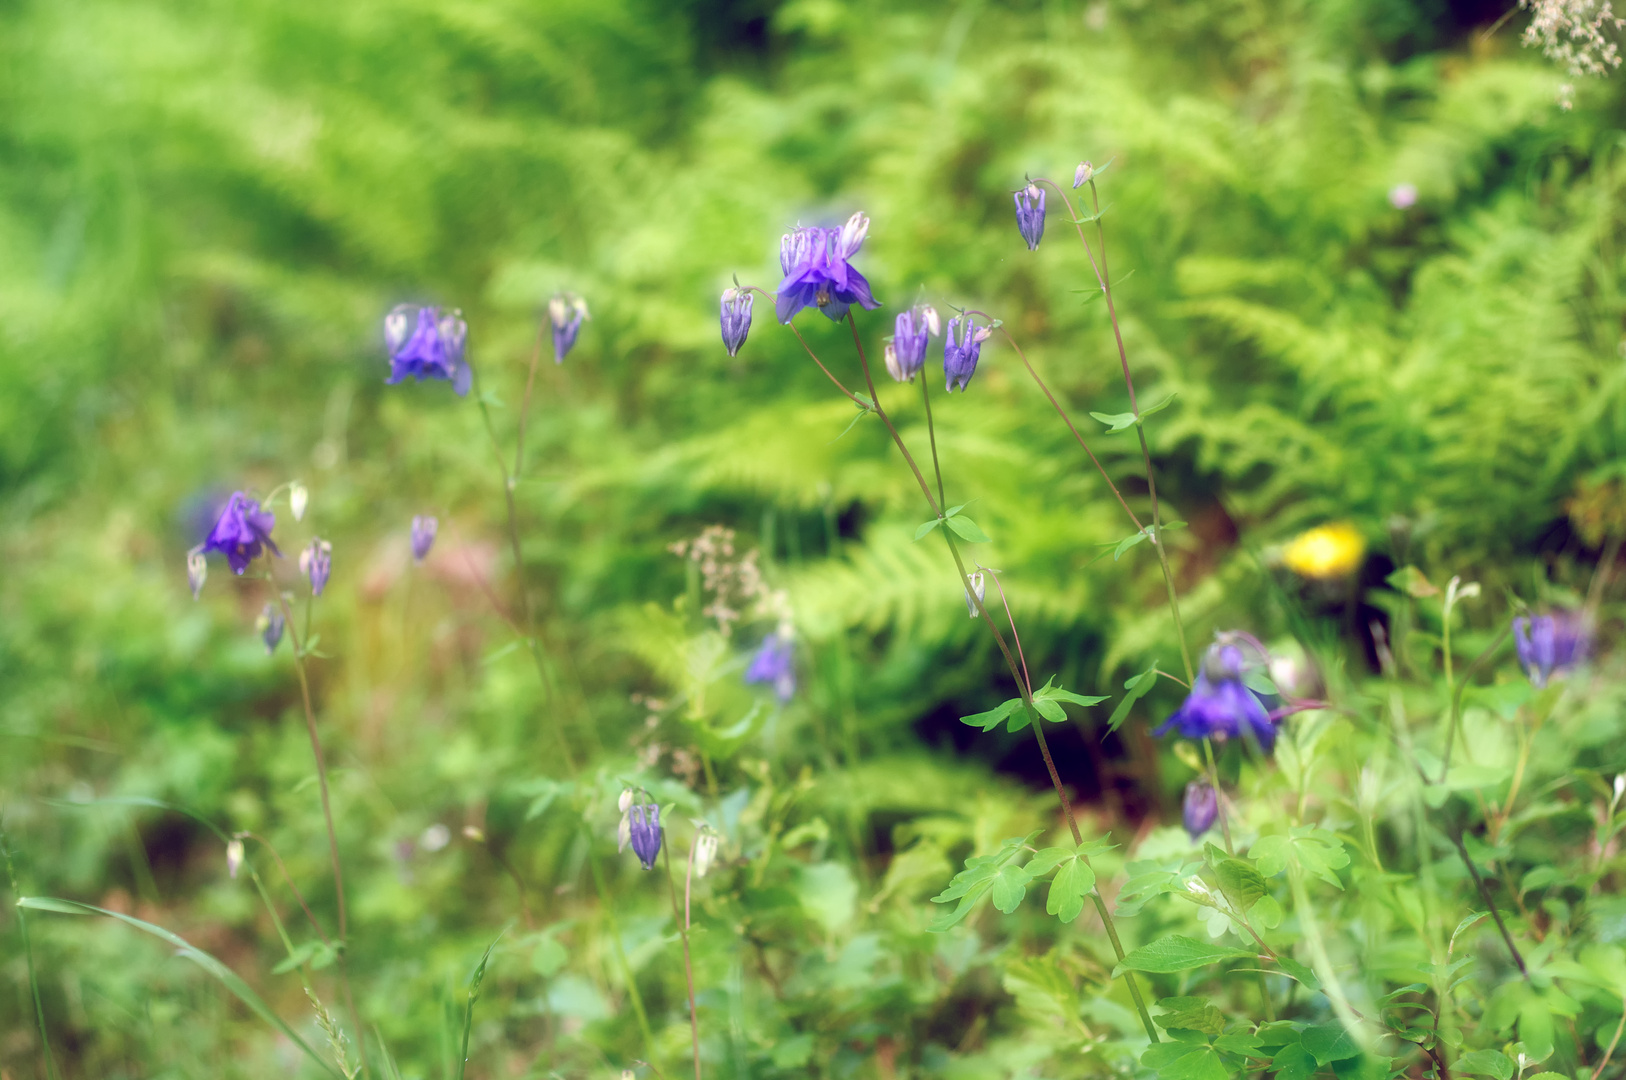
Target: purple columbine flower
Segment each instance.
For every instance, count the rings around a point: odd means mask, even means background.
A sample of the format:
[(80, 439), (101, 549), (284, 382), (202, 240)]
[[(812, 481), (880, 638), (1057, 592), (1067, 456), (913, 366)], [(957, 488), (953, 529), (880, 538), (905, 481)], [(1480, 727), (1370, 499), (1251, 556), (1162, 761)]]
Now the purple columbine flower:
[(888, 372), (899, 382), (910, 381), (924, 366), (931, 333), (941, 333), (940, 320), (935, 310), (929, 306), (918, 305), (899, 313), (895, 321), (895, 334), (885, 353)]
[(1030, 250), (1036, 250), (1042, 237), (1045, 223), (1045, 191), (1037, 185), (1030, 182), (1023, 188), (1014, 193), (1017, 220), (1020, 232)]
[(745, 674), (745, 682), (749, 684), (772, 684), (780, 703), (788, 702), (794, 694), (796, 686), (792, 645), (789, 636), (776, 631), (768, 635), (752, 659)]
[(1553, 614), (1514, 618), (1513, 625), (1518, 658), (1531, 683), (1538, 688), (1545, 687), (1553, 673), (1561, 673), (1585, 660), (1590, 646), (1590, 632), (1583, 616), (1577, 612), (1565, 611)]
[(560, 364), (574, 346), (583, 321), (590, 318), (586, 301), (574, 294), (558, 294), (549, 301), (548, 312), (551, 325), (556, 364)]
[(1072, 186), (1075, 190), (1088, 181), (1093, 177), (1094, 173), (1093, 167), (1088, 160), (1080, 162), (1075, 171), (1074, 181)]
[(1217, 819), (1219, 807), (1217, 793), (1205, 778), (1189, 782), (1185, 789), (1183, 805), (1183, 823), (1188, 833), (1194, 840), (1208, 831)]
[(989, 327), (977, 327), (971, 317), (958, 317), (950, 320), (944, 339), (943, 357), (947, 391), (952, 392), (957, 384), (962, 392), (966, 389), (977, 367), (982, 343), (993, 335)]
[(722, 292), (720, 318), (722, 339), (729, 356), (735, 356), (746, 340), (751, 327), (754, 295), (750, 290), (730, 287)]
[(1276, 732), (1262, 701), (1243, 683), (1244, 661), (1240, 647), (1222, 640), (1209, 648), (1190, 693), (1181, 707), (1152, 733), (1160, 736), (1173, 729), (1186, 738), (1197, 739), (1208, 737), (1218, 739), (1241, 737), (1250, 731), (1266, 751), (1272, 748)]
[(257, 624), (268, 655), (273, 654), (280, 643), (284, 634), (285, 626), (284, 616), (277, 606), (269, 602), (265, 604)]
[(636, 804), (629, 807), (628, 814), (630, 844), (645, 870), (653, 869), (662, 843), (662, 829), (659, 818), (659, 806), (654, 804)]
[(424, 306), (416, 308), (415, 323), (409, 331), (409, 323), (414, 323), (411, 305), (397, 305), (385, 319), (385, 336), (391, 364), (391, 373), (386, 383), (394, 386), (409, 376), (419, 379), (441, 379), (451, 381), (455, 392), (461, 396), (467, 393), (472, 383), (472, 371), (465, 358), (467, 327), (458, 310)]
[(427, 556), (435, 541), (438, 530), (438, 519), (433, 516), (413, 516), (410, 529), (411, 547), (415, 561), (421, 563)]
[(259, 502), (239, 491), (232, 494), (205, 540), (197, 550), (201, 553), (218, 552), (225, 555), (233, 572), (240, 576), (265, 546), (280, 557), (280, 551), (270, 536), (275, 524), (274, 513), (261, 509)]
[(307, 576), (313, 596), (321, 596), (330, 575), (332, 543), (314, 537), (309, 546), (301, 552), (299, 562), (301, 572)]
[(868, 310), (878, 307), (865, 277), (848, 262), (859, 250), (867, 234), (870, 220), (860, 212), (854, 214), (840, 229), (816, 227), (797, 228), (783, 237), (781, 244), (781, 264), (784, 277), (776, 291), (776, 315), (781, 324), (788, 324), (797, 312), (808, 307), (816, 307), (832, 320), (837, 321), (845, 317), (851, 304), (856, 303)]

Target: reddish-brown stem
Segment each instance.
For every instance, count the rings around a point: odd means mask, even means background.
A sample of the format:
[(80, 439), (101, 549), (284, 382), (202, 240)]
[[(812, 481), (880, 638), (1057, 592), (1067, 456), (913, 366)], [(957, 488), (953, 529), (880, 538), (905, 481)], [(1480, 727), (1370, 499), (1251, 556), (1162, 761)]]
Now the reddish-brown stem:
[(1031, 699), (1033, 691), (1018, 631), (1014, 623), (1014, 619), (1007, 595), (999, 578), (997, 572), (978, 567), (992, 577), (999, 591), (1006, 614), (1021, 665), (1024, 684), (1028, 695)]
[(312, 927), (324, 943), (330, 947), (332, 943), (309, 907), (302, 894), (293, 880), (279, 854), (269, 841), (255, 833), (245, 831), (235, 835), (245, 838), (252, 839), (261, 844), (273, 856), (286, 883), (300, 905)]

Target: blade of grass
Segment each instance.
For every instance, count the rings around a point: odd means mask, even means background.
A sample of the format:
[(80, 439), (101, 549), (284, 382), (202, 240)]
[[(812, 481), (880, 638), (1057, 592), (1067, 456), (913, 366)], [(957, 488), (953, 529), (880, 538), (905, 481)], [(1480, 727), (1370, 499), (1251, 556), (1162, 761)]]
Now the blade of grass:
[[(17, 914), (19, 933), (22, 940), (30, 987), (41, 1038), (45, 1053), (48, 1080), (58, 1080), (59, 1076), (49, 1038), (36, 972), (32, 960), (31, 941), (28, 934), (26, 920), (20, 905)], [(0, 858), (4, 859), (9, 884), (13, 895), (20, 896), (10, 851), (3, 829), (0, 829)]]
[(177, 935), (163, 928), (128, 915), (80, 902), (48, 897), (20, 897), (16, 903), (19, 908), (76, 915), (98, 914), (119, 920), (175, 946), (178, 954), (195, 963), (213, 976), (258, 1016), (291, 1040), (329, 1075), (342, 1080), (342, 1076), (269, 1007), (267, 1003), (238, 975), (218, 959), (192, 945)]
[(470, 978), (469, 991), (464, 1017), (461, 1044), (461, 1051), (457, 1069), (457, 1080), (463, 1080), (468, 1057), (468, 1049), (472, 1026), (473, 1009), (479, 995), (489, 960), (496, 946), (507, 931), (506, 927), (486, 949)]

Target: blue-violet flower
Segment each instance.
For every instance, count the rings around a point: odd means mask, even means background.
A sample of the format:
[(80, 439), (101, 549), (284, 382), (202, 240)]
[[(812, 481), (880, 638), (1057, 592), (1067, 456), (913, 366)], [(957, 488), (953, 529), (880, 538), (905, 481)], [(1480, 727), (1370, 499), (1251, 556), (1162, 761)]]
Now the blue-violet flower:
[(1212, 827), (1218, 815), (1218, 800), (1216, 791), (1205, 778), (1188, 782), (1185, 789), (1183, 805), (1183, 823), (1189, 835), (1194, 839), (1200, 837)]
[(548, 311), (551, 324), (556, 364), (560, 363), (574, 346), (583, 321), (590, 318), (586, 301), (574, 294), (561, 294), (553, 297), (549, 302)]
[(1035, 250), (1039, 244), (1043, 234), (1045, 222), (1045, 191), (1037, 185), (1030, 182), (1023, 188), (1014, 193), (1017, 220), (1020, 232), (1030, 250)]
[(1072, 186), (1075, 190), (1090, 180), (1093, 176), (1094, 171), (1090, 162), (1086, 160), (1081, 162), (1077, 167), (1075, 171), (1074, 181)]
[(952, 392), (956, 384), (963, 393), (974, 373), (980, 356), (981, 344), (992, 335), (991, 328), (977, 327), (970, 317), (950, 319), (944, 339), (943, 357), (947, 391)]
[(662, 843), (662, 829), (659, 818), (659, 806), (654, 804), (635, 804), (628, 809), (630, 844), (645, 870), (653, 869)]
[(201, 553), (218, 552), (225, 555), (233, 573), (241, 575), (265, 546), (280, 557), (280, 551), (270, 536), (275, 524), (274, 513), (261, 509), (259, 502), (239, 491), (232, 494), (205, 540), (197, 550)]
[(1565, 611), (1549, 615), (1521, 616), (1512, 620), (1518, 658), (1531, 683), (1538, 688), (1544, 687), (1555, 672), (1561, 673), (1585, 660), (1590, 644), (1590, 632), (1581, 614)]
[(1173, 729), (1186, 738), (1197, 739), (1208, 737), (1218, 739), (1241, 737), (1249, 731), (1267, 752), (1273, 746), (1276, 730), (1262, 702), (1243, 682), (1244, 662), (1241, 649), (1233, 644), (1222, 641), (1210, 647), (1185, 703), (1152, 733), (1160, 736)]
[(747, 684), (772, 684), (780, 703), (788, 702), (794, 694), (796, 686), (792, 645), (789, 637), (777, 631), (768, 635), (752, 659), (744, 677)]
[(859, 250), (867, 234), (870, 220), (861, 212), (853, 214), (842, 228), (805, 227), (796, 229), (784, 236), (781, 243), (781, 264), (784, 277), (776, 291), (776, 315), (781, 324), (788, 324), (796, 313), (807, 307), (816, 307), (834, 322), (844, 318), (851, 304), (856, 303), (868, 310), (878, 307), (866, 279), (849, 261)]
[(438, 530), (438, 519), (433, 516), (414, 516), (411, 522), (410, 535), (412, 552), (415, 561), (421, 563), (427, 556), (435, 541)]
[(385, 319), (385, 335), (391, 363), (391, 375), (385, 382), (392, 386), (411, 376), (419, 380), (440, 379), (451, 381), (456, 394), (466, 395), (472, 383), (472, 370), (464, 357), (468, 327), (457, 309), (443, 310), (427, 306), (416, 308), (415, 324), (408, 332), (410, 305), (397, 305)]
[(722, 339), (729, 356), (735, 356), (746, 340), (751, 327), (754, 295), (750, 290), (730, 287), (722, 293), (720, 318)]
[(941, 334), (941, 324), (935, 309), (929, 306), (918, 305), (899, 313), (895, 321), (895, 333), (885, 352), (887, 371), (899, 382), (909, 381), (923, 368), (931, 334)]
[(285, 626), (284, 616), (277, 606), (269, 602), (265, 604), (257, 623), (268, 655), (274, 653), (283, 637)]
[(307, 576), (313, 596), (321, 596), (330, 575), (332, 543), (314, 537), (309, 546), (301, 552), (299, 562), (301, 572)]

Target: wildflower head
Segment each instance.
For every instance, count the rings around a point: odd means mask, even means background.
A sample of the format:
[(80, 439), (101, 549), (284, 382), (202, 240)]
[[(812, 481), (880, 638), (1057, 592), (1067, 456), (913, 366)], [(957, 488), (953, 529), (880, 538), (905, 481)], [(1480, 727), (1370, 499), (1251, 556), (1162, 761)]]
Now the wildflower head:
[(924, 365), (930, 336), (941, 324), (936, 312), (931, 306), (918, 305), (899, 313), (895, 321), (895, 332), (886, 354), (888, 371), (898, 382), (909, 381)]
[(694, 873), (698, 877), (704, 877), (714, 863), (719, 847), (719, 836), (708, 829), (702, 829), (695, 843), (693, 862)]
[(870, 220), (860, 212), (854, 214), (842, 228), (800, 227), (785, 235), (781, 243), (781, 265), (784, 276), (776, 292), (776, 317), (787, 325), (798, 311), (814, 306), (835, 322), (843, 319), (853, 302), (869, 310), (879, 307), (864, 276), (849, 264), (867, 235)]
[(385, 336), (391, 364), (391, 374), (385, 383), (395, 385), (409, 376), (419, 379), (444, 379), (452, 382), (454, 390), (460, 395), (466, 394), (472, 382), (472, 372), (465, 358), (467, 327), (458, 310), (424, 306), (414, 309), (408, 305), (398, 305), (385, 319)]
[[(967, 576), (970, 583), (970, 590), (964, 594), (969, 616), (973, 619), (978, 617), (978, 604), (984, 601), (986, 593), (985, 573), (980, 569)], [(973, 592), (975, 596), (975, 602), (973, 598)]]
[(187, 568), (189, 584), (195, 600), (198, 599), (207, 577), (207, 561), (200, 546), (191, 550), (187, 554)]
[(745, 681), (750, 684), (771, 684), (781, 703), (788, 702), (794, 694), (796, 686), (793, 652), (790, 637), (777, 631), (768, 635), (752, 659), (745, 675)]
[(233, 573), (241, 575), (266, 546), (280, 557), (280, 552), (270, 536), (275, 524), (274, 513), (261, 509), (259, 502), (239, 491), (232, 494), (209, 533), (198, 550), (200, 554), (214, 551), (225, 555)]
[(1585, 660), (1590, 646), (1590, 629), (1580, 612), (1562, 611), (1549, 615), (1521, 616), (1512, 620), (1518, 658), (1532, 684), (1539, 688), (1544, 687), (1554, 673), (1562, 673)]
[(1207, 832), (1213, 825), (1218, 815), (1218, 800), (1216, 791), (1205, 778), (1189, 782), (1185, 789), (1183, 804), (1183, 823), (1190, 836), (1195, 839)]
[(1346, 577), (1359, 568), (1366, 548), (1364, 537), (1349, 522), (1335, 522), (1314, 528), (1299, 534), (1289, 542), (1283, 552), (1283, 560), (1290, 570), (1302, 577), (1322, 580)]
[(977, 367), (982, 343), (992, 335), (991, 328), (977, 327), (970, 316), (952, 318), (945, 329), (943, 357), (947, 391), (952, 392), (957, 385), (962, 392), (966, 389)]
[(551, 325), (556, 364), (561, 363), (575, 343), (583, 321), (590, 318), (586, 302), (580, 297), (573, 294), (557, 294), (549, 301), (548, 312)]
[(1014, 193), (1014, 199), (1019, 230), (1030, 250), (1036, 250), (1042, 237), (1045, 223), (1045, 191), (1037, 185), (1031, 182)]
[(299, 562), (301, 572), (308, 578), (313, 597), (321, 595), (330, 575), (332, 546), (330, 542), (314, 537), (308, 547), (301, 552)]
[(751, 327), (754, 294), (748, 290), (729, 287), (722, 293), (720, 318), (722, 339), (729, 356), (735, 356), (746, 340)]
[(1407, 182), (1398, 184), (1391, 188), (1388, 194), (1388, 200), (1395, 209), (1404, 210), (1408, 209), (1415, 205), (1418, 200), (1419, 192), (1415, 184)]
[(1185, 702), (1153, 734), (1160, 736), (1172, 730), (1189, 739), (1212, 738), (1222, 740), (1251, 733), (1267, 752), (1273, 745), (1276, 732), (1263, 703), (1243, 682), (1244, 658), (1239, 646), (1223, 639), (1210, 647)]
[(421, 563), (427, 556), (435, 541), (438, 530), (438, 519), (433, 516), (420, 515), (413, 517), (410, 529), (411, 550), (415, 561)]
[(662, 829), (659, 818), (659, 806), (654, 804), (633, 804), (628, 811), (630, 845), (645, 870), (653, 869), (662, 841)]
[(1081, 162), (1076, 169), (1073, 184), (1075, 190), (1082, 185), (1092, 179), (1094, 172), (1093, 167), (1090, 162), (1086, 160)]
[(268, 655), (274, 653), (283, 637), (285, 626), (284, 616), (276, 604), (266, 603), (258, 620), (257, 625)]

